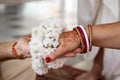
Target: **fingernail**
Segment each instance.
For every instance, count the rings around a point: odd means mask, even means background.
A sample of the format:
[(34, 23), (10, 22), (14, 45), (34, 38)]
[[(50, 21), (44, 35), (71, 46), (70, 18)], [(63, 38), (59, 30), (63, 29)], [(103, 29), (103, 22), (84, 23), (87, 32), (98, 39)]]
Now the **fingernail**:
[(51, 60), (51, 58), (50, 57), (46, 57), (45, 60), (48, 64)]

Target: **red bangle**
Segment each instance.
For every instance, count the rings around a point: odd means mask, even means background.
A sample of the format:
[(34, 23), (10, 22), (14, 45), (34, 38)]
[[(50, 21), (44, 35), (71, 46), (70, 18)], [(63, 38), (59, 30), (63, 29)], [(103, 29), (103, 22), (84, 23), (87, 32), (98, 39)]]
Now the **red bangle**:
[(85, 46), (83, 42), (83, 40), (81, 36), (80, 32), (77, 28), (77, 27), (72, 30), (75, 30), (77, 32), (80, 38), (80, 46), (78, 46), (82, 49), (81, 53), (84, 53), (85, 47)]
[(17, 43), (18, 42), (14, 42), (14, 44), (12, 46), (12, 54), (18, 59), (24, 59), (22, 55), (18, 55), (16, 51), (15, 47)]
[(85, 38), (85, 36), (82, 30), (78, 25), (77, 28), (79, 31), (81, 35), (83, 42), (85, 46), (84, 53), (88, 52), (87, 51), (87, 44)]

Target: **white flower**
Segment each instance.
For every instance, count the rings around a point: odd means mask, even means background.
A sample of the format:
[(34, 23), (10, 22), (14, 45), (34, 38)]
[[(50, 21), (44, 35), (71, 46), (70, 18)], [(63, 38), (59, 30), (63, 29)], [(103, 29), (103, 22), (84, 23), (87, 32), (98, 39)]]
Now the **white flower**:
[(45, 23), (40, 24), (40, 26), (38, 27), (36, 27), (32, 29), (32, 34), (31, 41), (29, 43), (30, 47), (30, 51), (32, 58), (31, 57), (32, 61), (31, 60), (32, 64), (32, 67), (35, 72), (40, 75), (46, 74), (49, 71), (47, 70), (51, 68), (56, 69), (62, 67), (64, 62), (64, 59), (58, 59), (49, 63), (46, 63), (44, 60), (45, 57), (49, 54), (53, 52), (54, 52), (54, 51), (57, 47), (59, 45), (58, 38), (60, 34), (61, 34), (64, 29), (63, 25), (61, 25), (61, 22), (57, 20), (52, 19), (50, 20), (49, 20)]

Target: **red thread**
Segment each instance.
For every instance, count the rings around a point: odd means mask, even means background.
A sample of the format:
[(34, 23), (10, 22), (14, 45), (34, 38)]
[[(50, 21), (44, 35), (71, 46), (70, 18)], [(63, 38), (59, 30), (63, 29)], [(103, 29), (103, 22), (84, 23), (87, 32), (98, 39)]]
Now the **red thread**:
[(21, 56), (17, 54), (16, 49), (14, 47), (16, 46), (17, 42), (13, 42), (15, 43), (12, 45), (12, 53), (15, 57), (19, 59), (23, 59), (22, 54)]

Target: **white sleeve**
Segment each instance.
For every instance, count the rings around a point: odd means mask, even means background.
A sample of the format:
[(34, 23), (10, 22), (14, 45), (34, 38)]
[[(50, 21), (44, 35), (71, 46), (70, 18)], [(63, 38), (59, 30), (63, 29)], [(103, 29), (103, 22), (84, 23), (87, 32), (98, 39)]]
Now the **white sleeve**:
[(96, 18), (98, 14), (99, 7), (101, 3), (101, 0), (96, 0), (98, 1), (94, 0), (78, 0), (78, 24), (85, 26), (88, 24), (94, 24), (94, 21), (96, 21)]

